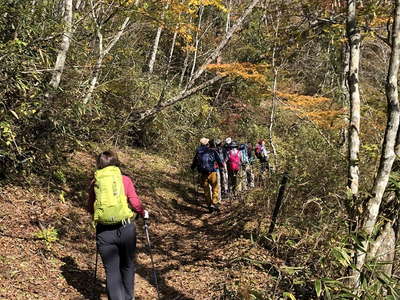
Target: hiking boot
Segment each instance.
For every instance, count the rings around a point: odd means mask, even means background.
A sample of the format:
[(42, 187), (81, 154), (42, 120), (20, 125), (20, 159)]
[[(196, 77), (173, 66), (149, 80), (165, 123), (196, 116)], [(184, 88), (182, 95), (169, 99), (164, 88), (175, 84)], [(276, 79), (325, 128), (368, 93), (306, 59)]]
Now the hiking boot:
[(219, 205), (210, 205), (208, 208), (209, 212), (211, 213), (215, 212), (219, 213), (220, 211), (220, 210), (218, 206)]

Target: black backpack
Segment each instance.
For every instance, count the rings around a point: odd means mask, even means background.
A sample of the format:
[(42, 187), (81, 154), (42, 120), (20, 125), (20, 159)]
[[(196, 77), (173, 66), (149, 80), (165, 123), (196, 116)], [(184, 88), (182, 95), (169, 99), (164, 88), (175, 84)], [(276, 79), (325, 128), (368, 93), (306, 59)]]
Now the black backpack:
[(215, 171), (214, 166), (215, 159), (213, 151), (209, 150), (210, 149), (206, 149), (198, 152), (198, 162), (197, 167), (198, 165), (198, 171), (202, 173), (209, 173)]

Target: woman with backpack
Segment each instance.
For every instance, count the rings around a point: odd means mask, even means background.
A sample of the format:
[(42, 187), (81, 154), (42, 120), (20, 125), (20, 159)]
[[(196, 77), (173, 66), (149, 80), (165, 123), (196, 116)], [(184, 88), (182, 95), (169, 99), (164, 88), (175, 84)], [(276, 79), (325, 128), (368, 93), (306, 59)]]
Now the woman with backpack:
[(116, 154), (110, 151), (106, 151), (99, 154), (96, 160), (97, 170), (89, 188), (89, 193), (88, 210), (93, 216), (94, 222), (96, 226), (96, 240), (97, 250), (100, 254), (105, 269), (106, 277), (106, 288), (109, 300), (129, 300), (134, 299), (134, 284), (135, 268), (134, 259), (136, 247), (136, 229), (134, 220), (137, 215), (144, 217), (149, 214), (143, 209), (141, 202), (136, 193), (134, 185), (131, 179), (127, 176), (122, 175), (119, 166), (119, 161)]
[(230, 145), (231, 149), (228, 153), (228, 164), (227, 162), (228, 170), (229, 189), (232, 192), (234, 196), (238, 190), (238, 189), (240, 182), (238, 181), (238, 177), (241, 166), (241, 162), (242, 158), (241, 152), (238, 150), (238, 146), (236, 142), (232, 141)]
[(262, 175), (265, 171), (265, 170), (269, 170), (269, 164), (268, 159), (269, 161), (269, 155), (268, 157), (269, 152), (266, 147), (265, 145), (265, 141), (264, 140), (260, 140), (256, 146), (255, 153), (260, 162), (260, 170)]

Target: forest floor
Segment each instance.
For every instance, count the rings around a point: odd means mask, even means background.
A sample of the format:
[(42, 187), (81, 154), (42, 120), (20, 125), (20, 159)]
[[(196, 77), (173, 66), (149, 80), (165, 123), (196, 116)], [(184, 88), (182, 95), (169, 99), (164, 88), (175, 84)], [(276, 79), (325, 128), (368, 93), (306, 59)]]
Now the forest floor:
[[(160, 299), (172, 300), (231, 299), (281, 299), (282, 287), (278, 285), (274, 272), (284, 264), (283, 260), (273, 256), (267, 249), (258, 246), (243, 234), (243, 228), (252, 218), (244, 209), (240, 199), (224, 200), (219, 214), (209, 214), (201, 195), (197, 195), (191, 173), (176, 161), (171, 161), (141, 150), (125, 149), (119, 152), (121, 161), (133, 179), (142, 202), (151, 215), (150, 236), (153, 246), (154, 263), (160, 289)], [(91, 224), (91, 219), (85, 208), (87, 196), (86, 189), (94, 170), (94, 159), (88, 152), (77, 152), (72, 156), (65, 169), (58, 173), (59, 185), (49, 183), (45, 186), (38, 186), (33, 178), (29, 186), (9, 185), (3, 187), (0, 196), (0, 299), (107, 299), (104, 295), (105, 277), (100, 258), (96, 278), (94, 274), (96, 255), (94, 230)], [(146, 243), (142, 220), (137, 220), (138, 246), (137, 251), (136, 300), (157, 299), (157, 293), (149, 251)]]

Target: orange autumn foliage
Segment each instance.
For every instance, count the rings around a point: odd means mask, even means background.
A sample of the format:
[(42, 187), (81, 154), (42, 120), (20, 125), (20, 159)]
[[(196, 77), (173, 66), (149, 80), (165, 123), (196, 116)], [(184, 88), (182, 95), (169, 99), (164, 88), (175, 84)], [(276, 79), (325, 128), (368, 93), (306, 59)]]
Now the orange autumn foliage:
[(283, 108), (296, 112), (299, 116), (304, 117), (315, 123), (317, 125), (321, 127), (330, 128), (342, 128), (346, 126), (343, 118), (341, 117), (347, 112), (342, 108), (334, 109), (334, 105), (332, 103), (332, 99), (324, 97), (318, 97), (303, 95), (286, 93), (278, 91), (277, 90), (276, 95), (287, 105)]
[(253, 80), (261, 83), (265, 83), (265, 76), (264, 74), (267, 68), (267, 64), (259, 64), (257, 65), (249, 63), (231, 63), (229, 64), (210, 64), (205, 67), (209, 70), (215, 71), (219, 74), (224, 76), (239, 77), (249, 80)]

